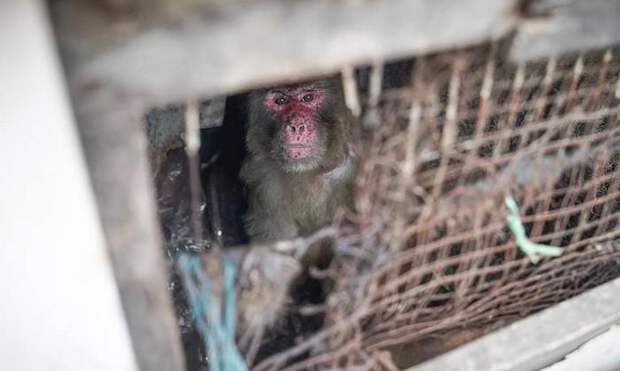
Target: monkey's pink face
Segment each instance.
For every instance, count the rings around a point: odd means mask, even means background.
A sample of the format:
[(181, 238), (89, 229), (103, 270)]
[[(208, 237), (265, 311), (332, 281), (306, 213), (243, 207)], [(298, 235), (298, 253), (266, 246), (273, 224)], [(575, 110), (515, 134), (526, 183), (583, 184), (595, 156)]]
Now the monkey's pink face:
[(316, 156), (319, 125), (317, 121), (318, 111), (325, 97), (325, 91), (312, 85), (305, 85), (291, 88), (280, 88), (269, 90), (264, 99), (264, 105), (277, 122), (281, 123), (279, 129), (279, 135), (284, 152), (290, 160), (299, 161)]

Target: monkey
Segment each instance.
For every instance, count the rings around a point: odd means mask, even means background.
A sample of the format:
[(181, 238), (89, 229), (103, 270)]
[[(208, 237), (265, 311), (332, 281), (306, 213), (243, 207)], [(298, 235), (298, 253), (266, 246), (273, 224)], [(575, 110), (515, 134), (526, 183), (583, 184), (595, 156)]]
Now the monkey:
[[(247, 188), (248, 208), (245, 219), (247, 235), (255, 245), (308, 236), (330, 224), (339, 208), (353, 208), (353, 188), (358, 160), (356, 127), (346, 106), (339, 79), (333, 77), (324, 79), (255, 90), (249, 94), (249, 111), (245, 141), (247, 154), (240, 171), (240, 178)], [(303, 302), (321, 300), (324, 293), (323, 283), (312, 278), (308, 272), (311, 266), (322, 268), (331, 260), (331, 249), (328, 242), (320, 241), (309, 248), (298, 262), (257, 251), (253, 254), (263, 258), (252, 260), (250, 273), (256, 272), (254, 277), (249, 276), (245, 289), (240, 293), (241, 322), (246, 324), (250, 333), (257, 333), (255, 339), (260, 339), (265, 328), (272, 327), (290, 301)]]
[(249, 158), (245, 160), (239, 176), (248, 188), (248, 213), (246, 219), (246, 228), (251, 240), (255, 242), (269, 242), (307, 236), (332, 222), (335, 213), (338, 208), (352, 205), (352, 188), (357, 166), (357, 153), (354, 143), (356, 138), (352, 117), (345, 104), (339, 81), (336, 77), (258, 90), (251, 93), (246, 141)]

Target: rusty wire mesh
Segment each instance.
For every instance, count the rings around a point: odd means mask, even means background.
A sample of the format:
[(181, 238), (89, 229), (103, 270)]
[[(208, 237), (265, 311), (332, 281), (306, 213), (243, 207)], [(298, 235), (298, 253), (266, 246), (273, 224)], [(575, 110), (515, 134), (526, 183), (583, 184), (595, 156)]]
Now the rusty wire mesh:
[[(506, 61), (503, 46), (496, 44), (416, 59), (408, 86), (382, 91), (377, 110), (380, 124), (367, 132), (356, 192), (356, 213), (341, 220), (336, 258), (330, 270), (335, 285), (328, 299), (323, 330), (252, 367), (256, 370), (368, 369), (394, 369), (394, 365), (383, 349), (446, 333), (457, 328), (509, 322), (566, 299), (620, 275), (620, 105), (620, 49), (603, 50), (517, 65)], [(503, 197), (510, 194), (517, 200), (528, 236), (534, 241), (563, 247), (563, 255), (534, 264), (520, 252), (506, 226)]]

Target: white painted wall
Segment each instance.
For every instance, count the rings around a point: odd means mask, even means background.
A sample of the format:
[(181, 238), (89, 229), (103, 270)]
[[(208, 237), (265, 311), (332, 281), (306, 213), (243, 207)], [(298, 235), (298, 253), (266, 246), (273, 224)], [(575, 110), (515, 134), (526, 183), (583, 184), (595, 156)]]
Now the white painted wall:
[(112, 272), (105, 249), (103, 236), (67, 96), (46, 13), (40, 0), (0, 0), (0, 371), (64, 371), (133, 370), (137, 369)]

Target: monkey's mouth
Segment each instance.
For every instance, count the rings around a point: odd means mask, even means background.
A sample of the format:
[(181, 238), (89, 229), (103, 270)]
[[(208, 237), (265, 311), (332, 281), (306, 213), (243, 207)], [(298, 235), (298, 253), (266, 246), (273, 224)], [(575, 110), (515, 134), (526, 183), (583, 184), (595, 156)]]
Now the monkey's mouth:
[(288, 144), (285, 148), (288, 157), (294, 160), (301, 160), (306, 158), (312, 155), (313, 151), (313, 146), (305, 144)]

